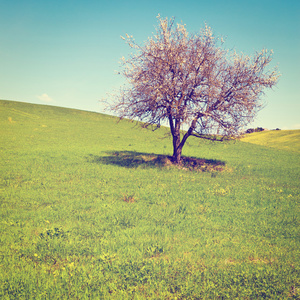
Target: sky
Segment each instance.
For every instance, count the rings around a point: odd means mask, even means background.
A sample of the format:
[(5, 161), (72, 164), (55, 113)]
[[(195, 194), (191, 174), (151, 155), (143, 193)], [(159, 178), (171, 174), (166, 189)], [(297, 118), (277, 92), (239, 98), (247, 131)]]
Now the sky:
[(127, 57), (132, 51), (119, 36), (127, 34), (133, 35), (137, 43), (142, 44), (156, 31), (158, 13), (163, 17), (174, 17), (177, 23), (183, 22), (190, 33), (197, 33), (206, 23), (210, 26), (216, 36), (221, 36), (227, 39), (223, 47), (250, 55), (264, 48), (274, 50), (271, 68), (278, 66), (281, 76), (277, 85), (271, 90), (267, 90), (262, 98), (266, 105), (259, 113), (255, 121), (248, 127), (256, 127), (290, 129), (300, 129), (300, 0), (294, 0), (180, 0), (54, 0), (0, 0), (0, 99), (59, 106), (98, 112), (103, 112), (103, 106), (99, 101), (124, 84), (124, 78), (116, 73), (121, 70), (120, 57)]

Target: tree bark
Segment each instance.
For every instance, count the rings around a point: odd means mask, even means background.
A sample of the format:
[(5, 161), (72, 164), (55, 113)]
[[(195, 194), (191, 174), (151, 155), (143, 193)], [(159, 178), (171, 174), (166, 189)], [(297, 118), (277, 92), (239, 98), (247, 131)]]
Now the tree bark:
[(176, 164), (180, 164), (181, 159), (182, 147), (180, 139), (180, 121), (179, 119), (175, 119), (175, 127), (172, 119), (172, 125), (173, 129), (172, 133), (173, 139), (173, 162)]
[(173, 157), (173, 162), (176, 164), (180, 164), (181, 160), (182, 147), (180, 141), (180, 132), (179, 135), (175, 134), (174, 136), (173, 134), (173, 154), (172, 159)]

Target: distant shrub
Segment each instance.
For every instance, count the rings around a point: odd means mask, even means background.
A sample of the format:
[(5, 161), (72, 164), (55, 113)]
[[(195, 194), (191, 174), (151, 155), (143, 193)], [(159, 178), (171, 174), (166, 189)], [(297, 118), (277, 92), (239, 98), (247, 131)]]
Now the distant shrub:
[(245, 133), (248, 134), (255, 132), (254, 131), (254, 129), (252, 128), (248, 128), (250, 129), (247, 129)]
[(250, 134), (248, 133), (259, 132), (266, 130), (265, 129), (261, 127), (256, 127), (258, 128), (251, 128), (247, 129), (245, 133)]

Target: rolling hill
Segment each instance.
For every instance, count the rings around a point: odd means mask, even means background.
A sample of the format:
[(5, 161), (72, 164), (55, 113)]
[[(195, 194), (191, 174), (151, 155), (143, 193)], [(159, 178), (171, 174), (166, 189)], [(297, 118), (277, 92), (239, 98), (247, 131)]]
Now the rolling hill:
[[(258, 134), (256, 140), (268, 144), (260, 145), (242, 141), (217, 143), (191, 138), (183, 149), (183, 155), (202, 161), (203, 165), (196, 169), (183, 166), (179, 168), (168, 163), (167, 156), (173, 153), (167, 127), (152, 131), (125, 120), (118, 123), (115, 117), (96, 113), (58, 107), (0, 100), (0, 299), (273, 299), (296, 299), (300, 297), (299, 282), (300, 265), (299, 216), (300, 189), (299, 184), (299, 140), (283, 131)], [(271, 143), (278, 148), (268, 147)]]
[(264, 146), (271, 147), (278, 149), (294, 151), (300, 153), (300, 130), (272, 130), (274, 131), (269, 131), (257, 132), (245, 135), (242, 139), (242, 141)]

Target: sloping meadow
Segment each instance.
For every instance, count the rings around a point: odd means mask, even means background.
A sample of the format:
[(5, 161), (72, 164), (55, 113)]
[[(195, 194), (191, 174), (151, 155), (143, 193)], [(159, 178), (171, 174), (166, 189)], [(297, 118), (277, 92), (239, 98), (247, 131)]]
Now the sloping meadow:
[(166, 127), (154, 131), (138, 127), (127, 121), (117, 123), (117, 119), (111, 116), (69, 109), (0, 100), (0, 196), (0, 299), (229, 299), (296, 299), (300, 297), (299, 276), (299, 155), (296, 151), (279, 150), (242, 142), (213, 143), (191, 138), (183, 150), (185, 160), (181, 168), (170, 164), (171, 141)]
[(256, 144), (279, 149), (292, 151), (300, 153), (300, 130), (273, 130), (269, 131), (267, 130), (262, 132), (255, 132), (251, 134), (245, 134), (242, 139), (243, 141)]

